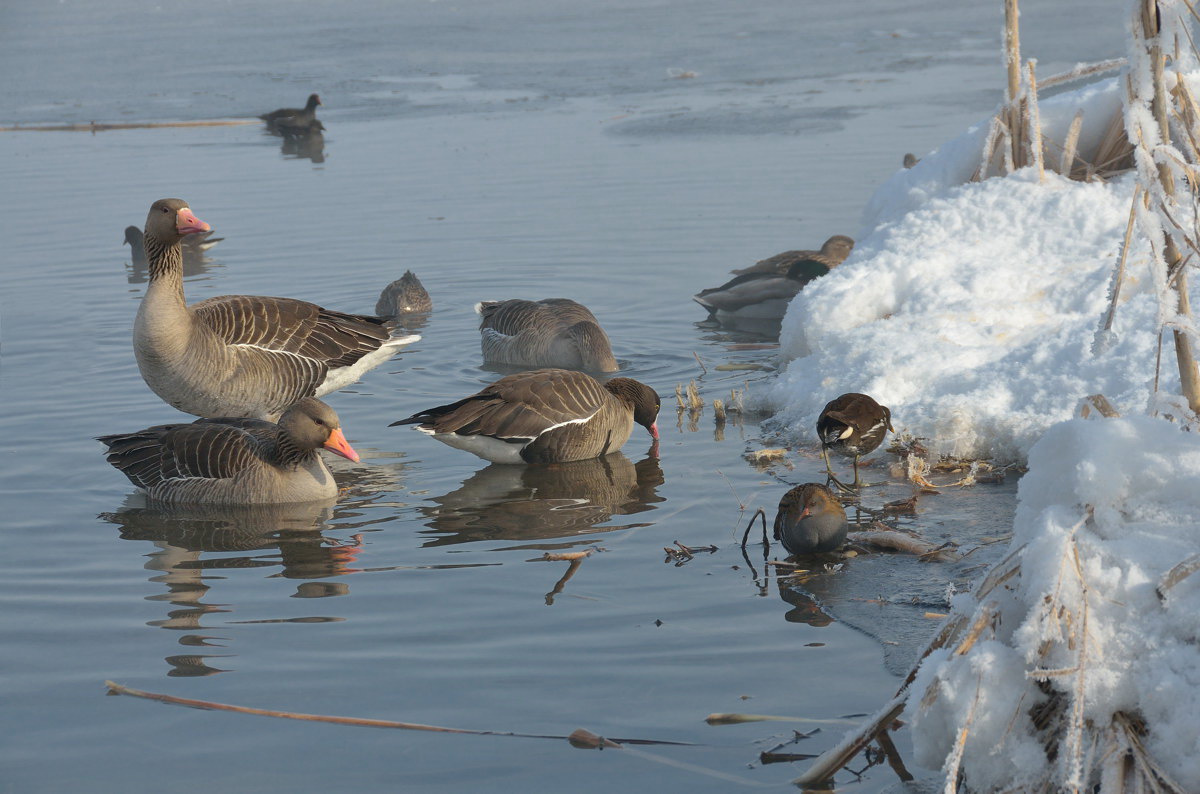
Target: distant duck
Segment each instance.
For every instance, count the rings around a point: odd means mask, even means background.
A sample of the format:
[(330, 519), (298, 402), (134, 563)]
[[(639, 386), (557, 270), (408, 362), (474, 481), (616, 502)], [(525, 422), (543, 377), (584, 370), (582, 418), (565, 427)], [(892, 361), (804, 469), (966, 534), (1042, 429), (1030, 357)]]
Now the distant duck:
[(156, 200), (150, 209), (144, 234), (150, 279), (134, 325), (134, 349), (141, 374), (153, 391), (178, 410), (204, 417), (249, 417), (272, 420), (294, 403), (306, 397), (319, 397), (355, 381), (365, 372), (391, 358), (400, 348), (421, 338), (416, 335), (394, 335), (392, 324), (379, 317), (339, 313), (308, 302), (284, 298), (236, 295), (215, 297), (187, 306), (183, 294), (181, 239), (210, 229), (196, 217), (183, 199)]
[(732, 274), (739, 275), (755, 272), (784, 274), (797, 263), (808, 261), (825, 266), (825, 271), (811, 270), (817, 275), (821, 275), (845, 261), (855, 245), (854, 239), (844, 235), (834, 235), (827, 239), (819, 251), (805, 250), (787, 251), (759, 261), (755, 265), (745, 268), (732, 270)]
[(390, 283), (381, 293), (375, 309), (376, 315), (387, 318), (398, 318), (405, 315), (428, 313), (433, 307), (431, 298), (421, 282), (411, 270), (407, 270), (400, 278)]
[(774, 538), (782, 543), (789, 553), (796, 555), (833, 551), (843, 544), (847, 536), (848, 524), (845, 510), (832, 491), (824, 485), (816, 483), (806, 483), (792, 488), (781, 498), (774, 524)]
[(304, 109), (290, 108), (282, 108), (259, 116), (260, 119), (264, 120), (271, 131), (279, 131), (280, 125), (296, 127), (304, 127), (312, 131), (313, 122), (319, 124), (315, 116), (317, 107), (322, 105), (319, 95), (314, 93), (309, 96)]
[(629, 439), (635, 422), (648, 430), (657, 444), (658, 432), (656, 421), (661, 401), (651, 388), (631, 378), (614, 378), (603, 383), (582, 372), (562, 369), (540, 369), (506, 376), (474, 395), (452, 403), (428, 409), (390, 425), (417, 424), (417, 429), (447, 444), (496, 463), (558, 463), (599, 457), (618, 450)]
[(822, 444), (822, 452), (830, 478), (841, 487), (846, 488), (834, 476), (828, 460), (828, 449), (834, 449), (854, 456), (855, 488), (860, 485), (858, 465), (861, 456), (869, 454), (880, 446), (887, 432), (892, 430), (890, 410), (865, 394), (846, 393), (829, 402), (821, 412), (817, 420), (816, 429)]
[(531, 367), (548, 367), (596, 372), (615, 372), (619, 367), (613, 355), (609, 339), (590, 310), (575, 301), (561, 298), (552, 298), (534, 302), (526, 300), (484, 301), (475, 306), (480, 317), (481, 349), (486, 362)]
[(200, 419), (189, 424), (158, 425), (133, 433), (102, 436), (98, 439), (107, 446), (107, 460), (154, 500), (177, 503), (238, 504), (270, 504), (332, 499), (338, 495), (338, 487), (318, 450), (323, 448), (357, 463), (359, 458), (342, 433), (338, 416), (328, 405), (314, 398), (303, 399), (284, 412), (278, 424), (247, 418)]
[[(226, 238), (220, 237), (213, 237), (213, 230), (188, 235), (183, 238), (181, 246), (185, 264), (199, 260), (205, 256), (208, 250)], [(143, 231), (133, 225), (126, 227), (124, 244), (131, 245), (131, 261), (136, 267), (145, 268), (148, 264), (144, 247)]]

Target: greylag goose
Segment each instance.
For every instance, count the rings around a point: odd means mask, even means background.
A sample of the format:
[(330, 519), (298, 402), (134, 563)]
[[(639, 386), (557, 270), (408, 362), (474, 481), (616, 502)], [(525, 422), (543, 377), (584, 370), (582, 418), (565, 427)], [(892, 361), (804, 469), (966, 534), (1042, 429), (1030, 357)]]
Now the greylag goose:
[(180, 239), (209, 229), (181, 199), (160, 199), (150, 209), (144, 234), (150, 278), (134, 324), (134, 349), (141, 374), (152, 390), (167, 402), (182, 411), (204, 417), (250, 417), (271, 420), (299, 399), (327, 394), (357, 380), (366, 371), (389, 359), (403, 346), (421, 338), (416, 335), (392, 335), (392, 325), (379, 317), (339, 313), (300, 300), (254, 296), (219, 296), (188, 306), (184, 301)]
[(517, 299), (481, 302), (475, 306), (480, 318), (481, 345), (484, 361), (529, 367), (549, 367), (604, 372), (613, 372), (619, 370), (608, 337), (590, 310), (573, 300), (554, 298), (535, 302)]
[(881, 405), (868, 395), (857, 393), (846, 393), (829, 402), (820, 413), (816, 425), (817, 432), (822, 444), (822, 452), (830, 479), (844, 490), (848, 490), (833, 474), (828, 457), (828, 449), (834, 449), (854, 456), (855, 488), (860, 485), (858, 467), (859, 459), (879, 447), (887, 432), (892, 430), (890, 409)]
[(780, 541), (791, 554), (798, 555), (831, 551), (839, 547), (846, 539), (848, 523), (844, 508), (829, 488), (819, 483), (806, 483), (792, 488), (781, 498), (774, 524), (774, 538)]
[[(213, 246), (226, 239), (222, 237), (213, 237), (212, 230), (205, 232), (198, 232), (184, 237), (181, 244), (185, 265), (199, 262)], [(146, 268), (148, 264), (144, 246), (143, 230), (130, 224), (125, 230), (124, 244), (131, 245), (131, 262), (137, 267)]]
[(811, 261), (825, 266), (825, 272), (844, 262), (854, 247), (854, 239), (844, 235), (834, 235), (827, 239), (819, 251), (805, 250), (787, 251), (759, 261), (754, 265), (746, 268), (731, 270), (735, 276), (753, 272), (761, 272), (783, 274), (796, 263), (803, 261)]
[(107, 446), (107, 460), (153, 499), (168, 502), (224, 504), (267, 504), (331, 499), (337, 496), (338, 488), (329, 470), (317, 451), (321, 447), (357, 463), (359, 457), (344, 438), (336, 412), (316, 398), (305, 398), (284, 412), (278, 424), (247, 418), (202, 419), (188, 424), (158, 425), (138, 432), (103, 436), (98, 439)]
[(583, 372), (560, 369), (540, 369), (506, 376), (472, 396), (420, 412), (390, 425), (417, 424), (417, 429), (449, 445), (496, 463), (557, 463), (595, 458), (618, 450), (630, 437), (634, 421), (647, 429), (657, 443), (658, 435), (656, 420), (661, 401), (652, 389), (631, 378), (614, 378), (602, 384)]
[(426, 313), (432, 311), (432, 302), (430, 296), (417, 277), (410, 270), (406, 270), (402, 277), (390, 283), (380, 294), (375, 311), (377, 315), (387, 318), (398, 318), (404, 315)]
[(316, 107), (323, 105), (318, 94), (314, 93), (309, 96), (304, 109), (290, 108), (283, 108), (258, 116), (265, 121), (269, 130), (276, 131), (282, 121), (284, 124), (310, 126), (315, 120)]

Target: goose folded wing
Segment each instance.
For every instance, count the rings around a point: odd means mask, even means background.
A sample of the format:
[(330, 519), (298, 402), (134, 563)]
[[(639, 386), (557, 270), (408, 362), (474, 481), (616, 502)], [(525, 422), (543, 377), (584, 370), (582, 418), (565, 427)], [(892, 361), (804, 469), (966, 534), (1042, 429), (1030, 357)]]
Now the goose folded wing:
[(365, 355), (378, 349), (391, 336), (391, 324), (382, 318), (331, 311), (312, 303), (292, 299), (256, 296), (224, 296), (209, 299), (193, 305), (192, 309), (197, 319), (206, 325), (229, 345), (250, 345), (270, 350), (290, 353), (314, 359), (332, 368), (352, 365)]
[(163, 479), (229, 479), (262, 461), (264, 441), (272, 432), (270, 423), (258, 422), (254, 428), (229, 424), (227, 419), (213, 422), (202, 421), (176, 427), (162, 436), (161, 474)]

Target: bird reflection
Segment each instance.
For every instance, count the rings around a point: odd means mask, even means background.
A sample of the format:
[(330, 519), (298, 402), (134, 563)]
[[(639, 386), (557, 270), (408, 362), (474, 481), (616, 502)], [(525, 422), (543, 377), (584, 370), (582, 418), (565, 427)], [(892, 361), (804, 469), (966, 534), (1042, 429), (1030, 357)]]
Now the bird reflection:
[(427, 525), (438, 535), (423, 544), (427, 547), (491, 540), (543, 540), (622, 528), (595, 526), (617, 515), (630, 515), (654, 509), (652, 505), (663, 500), (656, 492), (665, 479), (657, 457), (648, 457), (635, 464), (619, 452), (599, 458), (559, 464), (521, 466), (494, 464), (475, 473), (460, 488), (432, 501), (436, 504), (421, 508), (428, 518)]
[(834, 619), (826, 613), (814, 596), (797, 586), (795, 582), (782, 578), (776, 578), (779, 597), (793, 608), (783, 615), (785, 620), (790, 623), (805, 623), (815, 627), (823, 627), (832, 623)]
[(325, 162), (324, 148), (325, 142), (323, 134), (320, 130), (315, 130), (307, 134), (284, 136), (281, 146), (281, 152), (286, 159), (308, 159), (315, 163), (321, 163)]
[[(148, 625), (184, 632), (178, 641), (184, 646), (221, 647), (220, 638), (205, 634), (204, 619), (211, 614), (231, 611), (218, 604), (204, 603), (213, 584), (224, 577), (214, 577), (212, 572), (232, 569), (282, 567), (275, 576), (304, 580), (321, 579), (356, 572), (357, 544), (342, 544), (324, 536), (321, 531), (334, 517), (334, 502), (233, 507), (148, 505), (138, 496), (132, 496), (120, 511), (101, 514), (100, 518), (119, 527), (122, 539), (152, 542), (158, 549), (150, 554), (144, 568), (157, 573), (149, 580), (165, 587), (167, 591), (149, 596), (147, 600), (168, 602), (173, 607), (164, 619), (152, 621)], [(194, 651), (166, 658), (172, 676), (201, 676), (223, 671), (206, 663), (211, 656)], [(297, 589), (296, 596), (305, 598), (344, 594), (348, 590), (333, 583), (304, 581)]]
[[(225, 238), (212, 236), (211, 231), (186, 236), (181, 244), (183, 256), (183, 274), (185, 278), (203, 274), (215, 267), (221, 267), (208, 256), (207, 251)], [(142, 284), (148, 282), (148, 262), (145, 254), (142, 230), (136, 226), (127, 226), (125, 232), (124, 244), (130, 245), (130, 262), (126, 263), (127, 283), (132, 284)]]

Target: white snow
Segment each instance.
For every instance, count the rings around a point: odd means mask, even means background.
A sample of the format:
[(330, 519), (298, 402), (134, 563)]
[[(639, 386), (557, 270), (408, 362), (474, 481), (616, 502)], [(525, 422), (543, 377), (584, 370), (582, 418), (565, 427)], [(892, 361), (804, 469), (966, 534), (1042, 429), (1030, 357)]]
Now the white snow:
[[(1182, 399), (1170, 332), (1163, 335), (1161, 370), (1155, 387), (1160, 322), (1172, 316), (1158, 301), (1163, 279), (1143, 235), (1156, 221), (1136, 227), (1112, 332), (1100, 335), (1137, 181), (1134, 173), (1106, 182), (1083, 183), (1026, 169), (1004, 178), (968, 182), (979, 162), (988, 125), (980, 124), (885, 182), (864, 211), (864, 230), (849, 260), (793, 299), (784, 320), (780, 346), (786, 367), (765, 396), (780, 431), (814, 443), (816, 414), (827, 401), (844, 392), (865, 392), (890, 408), (897, 431), (924, 438), (933, 452), (1029, 463), (1020, 485), (1011, 556), (1002, 565), (1019, 565), (1019, 572), (987, 593), (955, 596), (952, 612), (971, 621), (986, 611), (993, 615), (974, 645), (957, 656), (950, 648), (934, 651), (923, 664), (908, 704), (918, 764), (963, 775), (972, 791), (1091, 790), (1100, 768), (1115, 762), (1113, 715), (1120, 712), (1145, 719), (1144, 748), (1183, 791), (1200, 791), (1200, 575), (1184, 579), (1160, 598), (1155, 590), (1169, 569), (1200, 551), (1200, 437)], [(1085, 113), (1083, 152), (1094, 146), (1103, 125), (1086, 123), (1118, 112), (1123, 83), (1113, 79), (1043, 101), (1041, 115), (1047, 137), (1060, 142), (1078, 107)], [(1029, 710), (1050, 699), (1049, 691), (1066, 706), (1050, 733), (1059, 750), (1050, 761)], [(1103, 393), (1125, 418), (1074, 419), (1082, 397)], [(1200, 307), (1195, 267), (1191, 268), (1192, 304)]]

